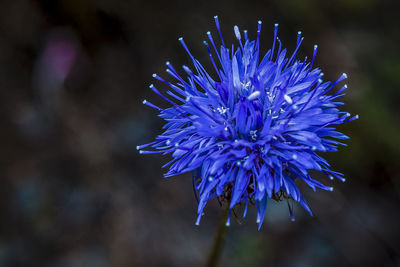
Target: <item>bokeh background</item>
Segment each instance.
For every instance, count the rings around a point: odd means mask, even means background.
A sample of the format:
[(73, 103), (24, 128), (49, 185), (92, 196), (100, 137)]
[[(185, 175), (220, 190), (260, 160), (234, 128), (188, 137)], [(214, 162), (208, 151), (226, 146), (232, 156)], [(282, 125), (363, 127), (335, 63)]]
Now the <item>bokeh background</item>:
[(220, 266), (400, 266), (400, 173), (399, 169), (400, 151), (400, 25), (398, 1), (378, 0), (352, 0), (320, 1), (316, 0), (224, 1), (79, 0), (43, 1), (13, 0), (0, 3), (0, 266), (51, 266), (58, 267), (81, 266), (97, 267), (116, 266), (203, 266), (209, 253), (222, 211), (216, 201), (209, 203), (200, 227), (195, 227), (196, 201), (193, 194), (190, 174), (163, 180), (161, 166), (167, 161), (167, 157), (139, 155), (135, 148), (137, 144), (147, 143), (160, 132), (162, 122), (153, 110), (140, 104), (145, 97), (162, 106), (162, 101), (148, 89), (152, 72), (163, 73), (167, 59), (178, 66), (191, 63), (176, 38), (183, 36), (193, 53), (208, 67), (208, 56), (202, 44), (207, 29), (216, 34), (212, 16), (218, 14), (227, 44), (234, 41), (233, 25), (248, 29), (254, 39), (258, 18), (263, 21), (261, 46), (265, 51), (271, 47), (274, 23), (280, 22), (280, 36), (285, 46), (293, 51), (298, 29), (306, 36), (299, 56), (312, 56), (313, 44), (320, 45), (316, 64), (324, 70), (326, 78), (333, 80), (345, 71), (348, 75), (349, 92), (344, 98), (347, 112), (360, 115), (360, 119), (339, 128), (353, 138), (337, 153), (325, 155), (337, 171), (345, 172), (347, 183), (325, 181), (335, 187), (334, 192), (304, 190), (306, 197), (316, 216), (310, 217), (299, 206), (295, 207), (296, 222), (290, 222), (286, 203), (269, 203), (265, 222), (261, 230), (257, 231), (254, 210), (240, 224), (232, 222)]

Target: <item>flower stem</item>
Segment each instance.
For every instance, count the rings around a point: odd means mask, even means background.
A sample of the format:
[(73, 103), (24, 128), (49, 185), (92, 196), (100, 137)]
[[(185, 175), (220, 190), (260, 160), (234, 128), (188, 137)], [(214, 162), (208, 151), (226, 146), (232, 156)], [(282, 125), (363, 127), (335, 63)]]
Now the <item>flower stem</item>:
[(218, 263), (220, 256), (222, 253), (226, 234), (228, 227), (226, 226), (226, 222), (228, 218), (229, 214), (229, 202), (224, 213), (219, 222), (219, 225), (217, 231), (212, 249), (209, 255), (206, 267), (216, 267)]

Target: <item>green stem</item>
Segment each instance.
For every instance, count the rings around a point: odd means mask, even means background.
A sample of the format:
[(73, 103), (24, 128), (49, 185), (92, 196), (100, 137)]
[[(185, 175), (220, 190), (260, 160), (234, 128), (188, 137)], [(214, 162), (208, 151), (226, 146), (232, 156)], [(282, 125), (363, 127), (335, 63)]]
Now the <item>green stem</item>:
[(214, 243), (207, 262), (207, 267), (216, 267), (218, 263), (220, 256), (222, 252), (226, 234), (228, 227), (226, 226), (226, 222), (228, 218), (229, 214), (229, 202), (223, 216), (220, 218), (218, 229), (215, 238)]

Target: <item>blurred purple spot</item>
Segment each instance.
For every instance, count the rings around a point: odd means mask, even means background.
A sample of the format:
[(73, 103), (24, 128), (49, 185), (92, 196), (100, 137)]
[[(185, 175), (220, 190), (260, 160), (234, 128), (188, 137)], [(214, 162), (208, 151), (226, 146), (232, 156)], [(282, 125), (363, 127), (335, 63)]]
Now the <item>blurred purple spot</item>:
[(43, 60), (43, 67), (51, 74), (56, 76), (60, 80), (64, 80), (70, 72), (72, 66), (75, 61), (77, 54), (77, 46), (76, 42), (72, 36), (68, 33), (62, 30), (58, 30), (58, 31), (50, 35), (49, 40), (48, 40), (42, 56)]

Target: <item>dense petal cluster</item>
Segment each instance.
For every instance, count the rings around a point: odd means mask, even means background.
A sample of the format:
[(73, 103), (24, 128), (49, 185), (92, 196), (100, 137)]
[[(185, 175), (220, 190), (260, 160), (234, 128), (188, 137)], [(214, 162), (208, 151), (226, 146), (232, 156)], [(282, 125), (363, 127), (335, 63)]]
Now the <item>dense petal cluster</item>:
[[(323, 82), (321, 69), (312, 67), (318, 46), (315, 46), (311, 62), (296, 60), (296, 54), (303, 40), (299, 31), (295, 52), (288, 56), (277, 35), (278, 24), (275, 25), (272, 48), (261, 59), (259, 51), (259, 41), (261, 24), (259, 20), (256, 40), (250, 40), (246, 31), (240, 32), (238, 27), (234, 26), (234, 32), (239, 44), (237, 49), (226, 47), (221, 34), (218, 18), (214, 17), (222, 44), (218, 50), (210, 32), (206, 32), (211, 45), (204, 41), (211, 61), (216, 73), (213, 79), (198, 61), (192, 55), (181, 37), (179, 40), (191, 59), (195, 70), (183, 65), (187, 78), (183, 79), (168, 61), (166, 72), (176, 81), (170, 82), (156, 74), (152, 76), (169, 86), (168, 98), (157, 90), (154, 85), (150, 85), (150, 89), (170, 104), (168, 108), (161, 108), (145, 100), (143, 103), (158, 110), (159, 116), (167, 122), (163, 128), (164, 132), (158, 136), (154, 142), (137, 147), (141, 154), (161, 153), (165, 154), (172, 153), (172, 160), (162, 167), (170, 167), (164, 177), (168, 177), (187, 172), (193, 172), (193, 185), (198, 194), (198, 217), (195, 224), (199, 224), (206, 202), (215, 197), (228, 201), (230, 210), (240, 203), (244, 205), (244, 217), (249, 203), (255, 204), (257, 209), (257, 221), (260, 227), (264, 219), (268, 198), (279, 201), (284, 199), (296, 201), (312, 215), (311, 211), (294, 181), (301, 180), (314, 190), (318, 188), (330, 191), (334, 190), (309, 176), (309, 170), (316, 170), (324, 173), (331, 179), (335, 178), (344, 181), (343, 174), (330, 170), (329, 163), (316, 152), (336, 151), (338, 145), (344, 145), (333, 139), (347, 139), (347, 136), (334, 130), (336, 125), (356, 119), (346, 112), (342, 112), (337, 108), (344, 104), (336, 101), (347, 87), (346, 84), (334, 93), (330, 90), (347, 77), (345, 73), (335, 82)], [(290, 214), (293, 220), (293, 214), (289, 204)], [(144, 150), (151, 146), (153, 150)]]

